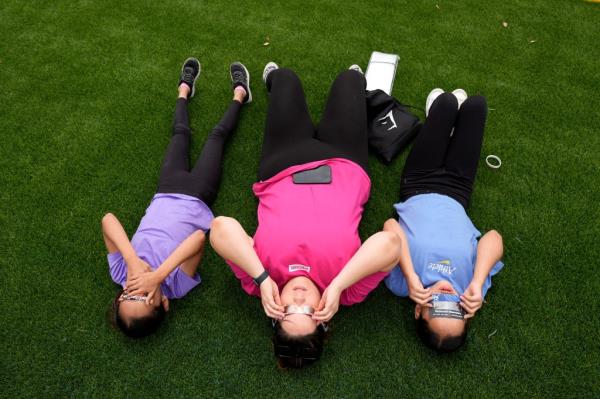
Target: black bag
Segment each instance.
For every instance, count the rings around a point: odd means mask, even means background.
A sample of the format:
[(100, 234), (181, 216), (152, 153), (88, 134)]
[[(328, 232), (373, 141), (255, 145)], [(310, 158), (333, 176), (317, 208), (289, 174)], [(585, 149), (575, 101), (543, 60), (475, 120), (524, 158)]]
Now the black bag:
[(388, 164), (394, 159), (418, 133), (422, 125), (418, 117), (409, 112), (407, 106), (403, 105), (393, 97), (380, 90), (368, 91), (366, 96), (367, 104), (368, 138), (369, 144)]

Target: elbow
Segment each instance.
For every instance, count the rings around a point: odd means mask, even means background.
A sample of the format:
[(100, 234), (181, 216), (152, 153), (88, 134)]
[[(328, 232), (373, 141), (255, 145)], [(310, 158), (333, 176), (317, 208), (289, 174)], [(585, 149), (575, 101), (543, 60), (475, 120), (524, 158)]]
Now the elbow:
[(393, 231), (394, 228), (396, 224), (397, 223), (395, 219), (391, 218), (387, 220), (386, 221), (383, 226), (383, 230), (386, 231)]
[(494, 244), (494, 246), (499, 249), (497, 250), (500, 252), (500, 256), (504, 255), (503, 254), (504, 249), (503, 244), (503, 239), (501, 235), (496, 230), (492, 230), (485, 234), (490, 237), (490, 239)]
[(101, 224), (103, 228), (107, 228), (105, 227), (116, 218), (113, 214), (109, 212), (104, 215), (102, 219)]
[(397, 234), (392, 231), (384, 231), (379, 233), (382, 237), (383, 245), (385, 253), (390, 256), (390, 261), (393, 262), (398, 263), (399, 259), (400, 259), (401, 249), (402, 240)]
[(235, 221), (235, 219), (229, 217), (223, 216), (218, 216), (211, 222), (210, 229), (210, 233), (209, 238), (212, 246), (216, 242), (220, 241), (221, 238), (227, 235), (227, 232), (226, 232)]
[(384, 261), (387, 265), (380, 271), (385, 272), (389, 272), (399, 263), (401, 255), (401, 250), (402, 240), (397, 234), (392, 231), (384, 231), (378, 233), (382, 244), (381, 252), (385, 254)]
[(501, 235), (498, 231), (494, 230), (490, 230), (487, 234), (488, 234), (496, 241), (502, 246), (503, 244), (503, 239)]
[(230, 224), (233, 219), (229, 217), (223, 216), (218, 216), (212, 220), (210, 227), (211, 234), (215, 232), (219, 232), (225, 228)]

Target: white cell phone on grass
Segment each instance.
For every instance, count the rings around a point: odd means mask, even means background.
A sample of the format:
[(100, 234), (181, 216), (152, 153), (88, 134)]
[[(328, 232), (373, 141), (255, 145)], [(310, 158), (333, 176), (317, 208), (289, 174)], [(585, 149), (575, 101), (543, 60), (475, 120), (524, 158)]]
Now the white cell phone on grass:
[(390, 54), (374, 51), (371, 55), (365, 75), (367, 82), (367, 90), (369, 91), (379, 89), (391, 96), (395, 74), (399, 60), (399, 56), (395, 54)]

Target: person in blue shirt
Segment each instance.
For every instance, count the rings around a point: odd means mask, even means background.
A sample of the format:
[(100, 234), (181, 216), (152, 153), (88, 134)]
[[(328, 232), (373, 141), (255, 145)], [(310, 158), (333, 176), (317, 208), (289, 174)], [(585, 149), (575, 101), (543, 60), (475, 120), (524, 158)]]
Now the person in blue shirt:
[(398, 214), (398, 221), (390, 219), (384, 223), (384, 230), (395, 232), (402, 240), (402, 255), (399, 263), (385, 280), (386, 286), (396, 295), (410, 298), (416, 303), (415, 314), (417, 333), (427, 346), (440, 352), (453, 352), (465, 343), (469, 319), (481, 308), (485, 294), (491, 285), (491, 279), (502, 267), (503, 244), (501, 235), (493, 229), (482, 236), (466, 213), (472, 190), (480, 155), (487, 111), (486, 99), (481, 96), (468, 97), (462, 88), (448, 94), (435, 88), (428, 96), (426, 104), (426, 121), (415, 141), (406, 162), (401, 179), (401, 201), (394, 206)]

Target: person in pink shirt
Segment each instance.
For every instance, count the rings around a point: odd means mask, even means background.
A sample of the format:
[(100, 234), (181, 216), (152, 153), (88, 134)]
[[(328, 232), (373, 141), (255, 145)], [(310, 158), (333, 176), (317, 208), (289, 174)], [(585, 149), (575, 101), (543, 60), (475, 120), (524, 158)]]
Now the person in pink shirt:
[(261, 297), (265, 313), (273, 320), (274, 331), (273, 342), (276, 357), (282, 367), (300, 367), (313, 363), (321, 356), (326, 323), (334, 316), (340, 305), (352, 305), (363, 301), (398, 262), (400, 254), (400, 238), (392, 232), (380, 231), (361, 244), (358, 228), (370, 191), (365, 90), (367, 81), (359, 69), (354, 67), (340, 74), (332, 85), (325, 111), (318, 127), (313, 125), (299, 78), (290, 69), (280, 69), (271, 61), (265, 67), (263, 79), (270, 94), (269, 106), (257, 183), (252, 187), (258, 199), (258, 227), (252, 239), (234, 218), (220, 216), (212, 221), (210, 239), (212, 247), (226, 260), (248, 294)]

